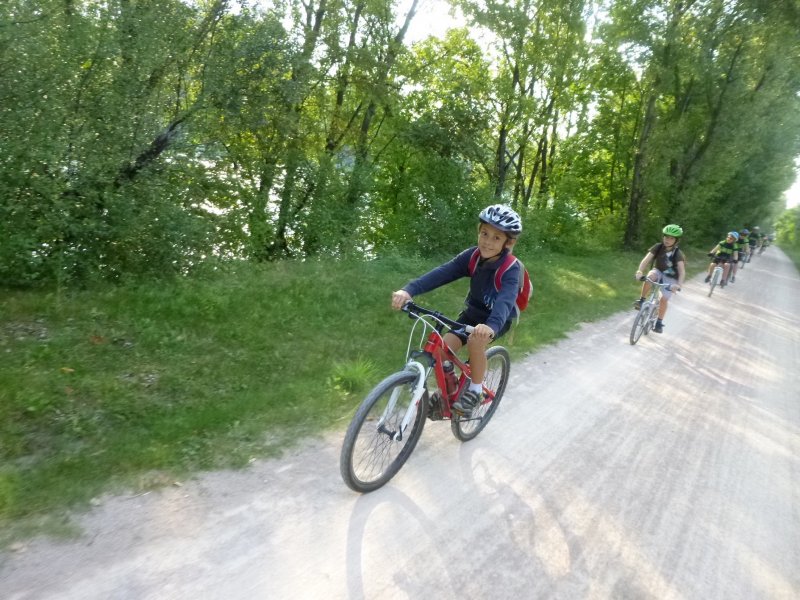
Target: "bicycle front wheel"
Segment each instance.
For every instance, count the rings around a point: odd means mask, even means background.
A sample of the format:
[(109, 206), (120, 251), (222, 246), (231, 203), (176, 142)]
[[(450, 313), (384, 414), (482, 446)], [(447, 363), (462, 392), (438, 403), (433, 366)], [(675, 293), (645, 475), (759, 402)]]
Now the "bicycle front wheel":
[(365, 493), (377, 489), (387, 483), (400, 469), (413, 451), (422, 432), (426, 419), (426, 395), (421, 398), (406, 432), (400, 434), (401, 424), (413, 399), (413, 389), (419, 375), (410, 371), (401, 371), (386, 378), (369, 393), (358, 409), (347, 430), (340, 455), (340, 469), (343, 480), (354, 491)]
[(451, 420), (451, 429), (454, 436), (462, 442), (475, 438), (485, 427), (496, 411), (503, 396), (510, 372), (510, 357), (507, 350), (499, 345), (489, 349), (486, 354), (487, 360), (487, 369), (483, 384), (485, 388), (491, 391), (492, 399), (488, 398), (480, 405), (474, 409), (469, 417), (459, 417), (454, 414)]
[(708, 294), (709, 298), (713, 293), (714, 289), (719, 282), (720, 278), (720, 274), (718, 270), (716, 269), (715, 269), (710, 282), (710, 289)]
[(646, 330), (649, 323), (650, 315), (652, 308), (649, 303), (644, 303), (638, 312), (630, 332), (629, 340), (631, 345), (635, 345)]

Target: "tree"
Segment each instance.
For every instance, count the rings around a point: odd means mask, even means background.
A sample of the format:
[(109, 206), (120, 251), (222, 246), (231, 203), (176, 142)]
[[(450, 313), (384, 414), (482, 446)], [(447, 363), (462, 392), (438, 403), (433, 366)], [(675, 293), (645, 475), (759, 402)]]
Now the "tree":
[(173, 144), (181, 126), (198, 109), (197, 94), (185, 85), (197, 67), (196, 57), (207, 46), (226, 3), (222, 0), (211, 4), (206, 12), (195, 12), (179, 1), (161, 0), (143, 4), (120, 0), (88, 10), (78, 4), (44, 0), (35, 3), (13, 2), (3, 5), (3, 21), (15, 25), (0, 29), (0, 45), (7, 60), (0, 69), (0, 88), (3, 92), (0, 126), (4, 132), (0, 209), (6, 229), (1, 249), (4, 281), (20, 283), (41, 279), (85, 278), (97, 274), (114, 278), (124, 272), (178, 270), (208, 250), (205, 246), (206, 228), (191, 210), (161, 198), (154, 178), (142, 185), (138, 179)]

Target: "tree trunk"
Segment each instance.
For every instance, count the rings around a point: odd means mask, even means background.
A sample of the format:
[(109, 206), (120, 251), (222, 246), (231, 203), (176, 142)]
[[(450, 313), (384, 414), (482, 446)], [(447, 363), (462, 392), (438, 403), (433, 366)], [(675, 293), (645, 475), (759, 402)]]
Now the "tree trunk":
[(630, 198), (628, 208), (628, 216), (624, 239), (625, 248), (633, 249), (640, 240), (641, 217), (646, 201), (646, 194), (644, 182), (644, 175), (648, 143), (656, 118), (656, 91), (650, 93), (647, 105), (642, 130), (634, 160), (634, 164)]

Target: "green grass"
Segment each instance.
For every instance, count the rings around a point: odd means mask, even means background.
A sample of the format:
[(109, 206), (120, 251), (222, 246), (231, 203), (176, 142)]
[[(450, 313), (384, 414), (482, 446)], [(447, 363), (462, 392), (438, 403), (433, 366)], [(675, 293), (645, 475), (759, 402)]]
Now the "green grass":
[[(345, 427), (363, 394), (382, 377), (403, 366), (410, 320), (389, 308), (390, 293), (439, 261), (395, 258), (364, 263), (306, 262), (247, 265), (213, 278), (124, 287), (110, 287), (67, 293), (5, 292), (0, 307), (0, 546), (36, 532), (70, 533), (67, 509), (82, 508), (99, 493), (156, 488), (202, 470), (245, 466), (252, 458), (274, 456), (302, 438)], [(581, 257), (546, 254), (523, 258), (534, 280), (534, 302), (504, 341), (516, 358), (558, 339), (584, 321), (592, 321), (628, 307), (639, 288), (632, 276), (641, 254), (610, 253)], [(468, 283), (463, 280), (417, 299), (454, 317), (460, 308)]]
[[(800, 247), (787, 244), (780, 244), (780, 248), (792, 261), (796, 268), (800, 269)], [(767, 253), (769, 250), (766, 250)]]

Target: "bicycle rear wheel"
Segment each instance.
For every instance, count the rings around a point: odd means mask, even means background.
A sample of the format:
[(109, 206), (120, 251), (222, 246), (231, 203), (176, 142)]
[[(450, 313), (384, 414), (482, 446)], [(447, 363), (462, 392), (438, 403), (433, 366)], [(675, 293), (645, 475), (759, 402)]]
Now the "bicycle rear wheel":
[(372, 491), (384, 485), (399, 471), (414, 449), (421, 435), (426, 420), (427, 404), (426, 395), (421, 398), (412, 421), (404, 435), (396, 439), (403, 419), (413, 398), (413, 391), (418, 375), (410, 371), (401, 371), (389, 376), (381, 382), (369, 393), (356, 412), (346, 432), (340, 455), (340, 472), (345, 483), (355, 491), (363, 493)]
[(650, 315), (653, 308), (649, 302), (645, 302), (641, 307), (637, 314), (630, 332), (629, 340), (631, 345), (635, 345), (646, 330), (650, 320)]
[(474, 409), (469, 417), (459, 417), (454, 414), (451, 420), (451, 429), (454, 436), (462, 442), (468, 441), (476, 437), (485, 427), (496, 411), (502, 398), (508, 380), (510, 369), (510, 357), (507, 350), (501, 346), (496, 346), (489, 349), (486, 354), (487, 360), (487, 369), (483, 384), (485, 388), (491, 391), (493, 397), (485, 400), (482, 404)]

